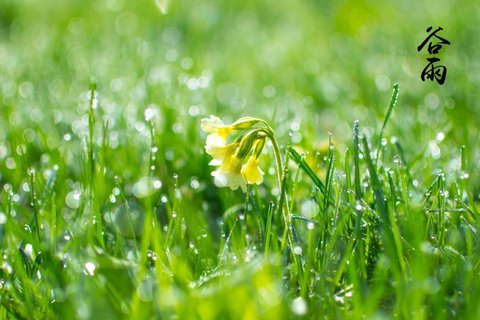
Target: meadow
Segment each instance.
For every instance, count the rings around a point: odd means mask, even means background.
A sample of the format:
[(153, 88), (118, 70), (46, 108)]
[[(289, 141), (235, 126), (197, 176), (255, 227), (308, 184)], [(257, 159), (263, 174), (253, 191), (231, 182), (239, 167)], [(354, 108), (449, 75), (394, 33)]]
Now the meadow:
[[(476, 1), (381, 1), (231, 1), (107, 0), (103, 1), (1, 0), (0, 13), (0, 319), (477, 319), (480, 314), (480, 241), (479, 124), (480, 114), (480, 26), (480, 7)], [(429, 26), (444, 28), (440, 34), (451, 42), (437, 55), (448, 71), (444, 85), (419, 79), (430, 55), (417, 49)], [(235, 146), (235, 152), (218, 154), (227, 145)], [(235, 157), (240, 160), (235, 167), (227, 161)]]

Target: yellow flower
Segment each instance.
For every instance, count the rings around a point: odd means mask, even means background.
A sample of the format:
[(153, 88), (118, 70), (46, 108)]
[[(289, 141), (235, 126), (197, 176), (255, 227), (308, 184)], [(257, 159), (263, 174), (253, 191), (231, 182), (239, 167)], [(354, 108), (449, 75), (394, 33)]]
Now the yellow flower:
[(227, 145), (206, 145), (206, 152), (214, 159), (208, 164), (217, 166), (222, 165), (224, 159), (231, 157), (236, 151), (239, 144), (235, 142)]
[[(241, 188), (245, 193), (246, 189), (246, 184), (259, 184), (263, 182), (263, 177), (264, 173), (258, 168), (258, 157), (265, 144), (266, 131), (270, 129), (263, 120), (250, 117), (244, 117), (239, 119), (230, 125), (226, 125), (217, 117), (210, 115), (210, 117), (201, 120), (201, 129), (208, 134), (205, 147), (206, 151), (213, 159), (209, 164), (218, 167), (212, 173), (215, 183), (219, 187), (229, 187), (234, 190)], [(232, 143), (227, 144), (227, 138), (235, 131), (241, 132)], [(244, 161), (250, 153), (252, 155), (244, 165)]]
[(264, 173), (258, 166), (258, 159), (255, 155), (251, 155), (253, 156), (250, 156), (247, 162), (243, 165), (241, 169), (241, 173), (244, 178), (248, 184), (261, 184), (263, 181), (263, 177)]
[(237, 190), (239, 186), (245, 193), (246, 189), (245, 181), (241, 175), (242, 163), (242, 159), (237, 158), (233, 153), (229, 156), (224, 158), (222, 162), (220, 163), (220, 167), (212, 173), (215, 183), (219, 187), (229, 187), (233, 190)]

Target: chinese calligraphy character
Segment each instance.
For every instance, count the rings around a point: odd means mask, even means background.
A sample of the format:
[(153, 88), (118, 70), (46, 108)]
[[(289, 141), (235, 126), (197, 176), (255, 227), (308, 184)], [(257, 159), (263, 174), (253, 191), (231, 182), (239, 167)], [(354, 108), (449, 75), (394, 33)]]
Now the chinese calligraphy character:
[(435, 79), (441, 85), (445, 82), (446, 74), (447, 74), (447, 70), (445, 66), (439, 65), (435, 66), (434, 63), (440, 61), (440, 59), (438, 58), (433, 57), (431, 58), (427, 58), (427, 59), (430, 63), (425, 67), (421, 75), (422, 82), (423, 81), (425, 81), (425, 77), (426, 78), (433, 81)]
[[(432, 81), (436, 80), (441, 86), (445, 81), (447, 73), (447, 68), (442, 65), (433, 64), (441, 60), (435, 57), (431, 57), (426, 59), (429, 62), (422, 72), (421, 77), (422, 81), (428, 79)], [(435, 55), (439, 53), (443, 46), (441, 45), (451, 45), (450, 41), (436, 34), (444, 28), (438, 27), (437, 29), (430, 33), (426, 39), (416, 48), (419, 52), (428, 44), (427, 50), (430, 55)], [(433, 30), (431, 26), (426, 29), (427, 33)], [(433, 43), (432, 38), (436, 38), (438, 41)]]
[[(429, 34), (427, 38), (417, 47), (417, 51), (421, 51), (428, 42), (428, 46), (427, 51), (431, 54), (437, 54), (440, 50), (442, 48), (442, 44), (449, 45), (451, 44), (448, 40), (437, 35), (437, 31), (438, 32), (444, 29), (440, 27), (439, 26), (436, 30)], [(432, 37), (436, 37), (436, 38), (441, 41), (435, 44), (431, 42), (429, 42)], [(430, 27), (425, 30), (429, 33), (432, 29), (431, 25)]]

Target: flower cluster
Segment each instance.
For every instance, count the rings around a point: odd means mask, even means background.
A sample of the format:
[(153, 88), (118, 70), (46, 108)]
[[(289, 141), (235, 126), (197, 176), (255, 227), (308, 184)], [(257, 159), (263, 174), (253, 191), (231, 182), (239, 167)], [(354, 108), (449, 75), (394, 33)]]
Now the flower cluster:
[[(246, 184), (262, 184), (264, 172), (259, 167), (259, 157), (262, 150), (265, 145), (265, 141), (271, 132), (270, 127), (262, 120), (249, 117), (244, 117), (239, 119), (230, 125), (226, 125), (217, 117), (212, 115), (208, 118), (201, 119), (201, 129), (208, 134), (205, 147), (206, 151), (213, 159), (209, 164), (218, 167), (212, 173), (216, 185), (220, 187), (229, 187), (234, 190), (240, 188), (246, 192)], [(235, 133), (239, 133), (233, 141), (228, 142), (228, 138)]]

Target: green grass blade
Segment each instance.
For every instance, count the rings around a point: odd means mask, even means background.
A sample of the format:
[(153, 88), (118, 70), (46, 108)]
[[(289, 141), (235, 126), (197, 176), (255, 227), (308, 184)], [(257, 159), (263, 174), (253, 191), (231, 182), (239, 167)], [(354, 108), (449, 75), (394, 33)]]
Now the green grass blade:
[(387, 204), (385, 201), (385, 194), (383, 190), (383, 187), (379, 179), (375, 166), (371, 157), (369, 148), (368, 143), (365, 136), (363, 138), (363, 145), (365, 158), (369, 172), (373, 188), (376, 208), (379, 211), (381, 219), (382, 233), (386, 249), (388, 255), (391, 259), (398, 271), (398, 265), (399, 259), (402, 259), (398, 255), (395, 248), (395, 243), (393, 234), (392, 229), (392, 223), (388, 210)]
[(354, 173), (355, 195), (355, 199), (359, 201), (362, 197), (361, 184), (360, 177), (359, 144), (359, 122), (357, 119), (354, 123), (354, 128), (353, 132), (354, 136)]
[(381, 143), (386, 126), (392, 114), (394, 108), (398, 100), (399, 92), (399, 87), (398, 83), (395, 83), (393, 87), (393, 91), (390, 103), (383, 123), (380, 131), (377, 150), (378, 150), (376, 160), (377, 164), (378, 162), (380, 152), (381, 144)]
[(290, 146), (288, 150), (291, 156), (294, 161), (309, 177), (312, 180), (316, 187), (318, 187), (322, 193), (325, 193), (325, 187), (324, 185), (318, 177), (297, 151), (291, 147)]

